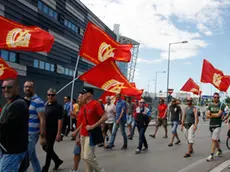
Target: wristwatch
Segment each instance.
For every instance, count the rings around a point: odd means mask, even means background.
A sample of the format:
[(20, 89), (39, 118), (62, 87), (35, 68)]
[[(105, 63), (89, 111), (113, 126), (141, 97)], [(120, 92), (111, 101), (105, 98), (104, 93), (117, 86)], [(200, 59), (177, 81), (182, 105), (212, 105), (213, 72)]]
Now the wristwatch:
[(46, 136), (44, 134), (40, 134), (41, 138), (42, 137)]

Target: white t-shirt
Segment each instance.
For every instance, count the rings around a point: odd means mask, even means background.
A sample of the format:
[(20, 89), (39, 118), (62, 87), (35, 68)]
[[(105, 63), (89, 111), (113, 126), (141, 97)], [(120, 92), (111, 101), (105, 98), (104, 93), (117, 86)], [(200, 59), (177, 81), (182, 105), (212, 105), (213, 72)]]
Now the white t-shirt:
[(105, 107), (105, 111), (107, 115), (107, 119), (108, 117), (107, 121), (104, 122), (110, 124), (115, 122), (115, 115), (116, 109), (115, 105), (111, 103), (110, 105), (106, 104)]

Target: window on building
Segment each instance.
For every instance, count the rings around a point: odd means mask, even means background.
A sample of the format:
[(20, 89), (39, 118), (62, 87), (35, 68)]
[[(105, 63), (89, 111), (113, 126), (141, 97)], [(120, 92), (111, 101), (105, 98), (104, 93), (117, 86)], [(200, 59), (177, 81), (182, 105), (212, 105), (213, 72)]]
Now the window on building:
[(38, 3), (38, 9), (49, 16), (50, 17), (51, 17), (57, 20), (58, 19), (58, 15), (56, 11), (51, 8), (41, 1), (39, 0)]
[(9, 59), (9, 55), (8, 51), (2, 50), (1, 51), (1, 56), (4, 60), (8, 61)]
[(68, 26), (68, 20), (64, 19), (64, 25), (67, 26)]
[(55, 70), (55, 65), (53, 64), (51, 64), (50, 71), (54, 72)]
[(65, 68), (65, 75), (69, 75), (69, 69), (67, 68)]
[(73, 31), (77, 33), (78, 33), (78, 27), (74, 24), (73, 23), (66, 19), (64, 21), (64, 25)]
[(39, 61), (35, 59), (34, 60), (33, 66), (36, 68), (40, 67), (39, 66)]
[(79, 34), (82, 36), (84, 36), (84, 29), (80, 28), (79, 30)]
[(50, 70), (50, 63), (45, 63), (45, 70), (51, 71)]
[(45, 62), (44, 61), (40, 61), (39, 63), (39, 67), (40, 69), (44, 69), (45, 67)]
[(9, 61), (12, 62), (16, 63), (16, 53), (10, 52), (9, 55)]
[(73, 76), (73, 70), (70, 69), (69, 71), (69, 75), (72, 76)]

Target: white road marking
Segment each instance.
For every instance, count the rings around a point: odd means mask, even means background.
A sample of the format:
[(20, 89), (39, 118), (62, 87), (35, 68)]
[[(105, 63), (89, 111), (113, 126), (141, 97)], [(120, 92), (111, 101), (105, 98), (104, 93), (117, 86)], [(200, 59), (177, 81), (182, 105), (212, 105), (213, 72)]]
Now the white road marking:
[(208, 172), (220, 172), (225, 169), (225, 168), (229, 166), (230, 162), (230, 160), (228, 160), (224, 162), (219, 165), (210, 171)]
[[(204, 162), (206, 162), (206, 158), (202, 158), (204, 159), (201, 159), (193, 163), (188, 166), (187, 166), (184, 168), (178, 171), (179, 172), (187, 172), (191, 169), (203, 163)], [(230, 150), (226, 150), (228, 151), (224, 151), (223, 153), (227, 153), (230, 152)], [(219, 171), (209, 171), (212, 172), (221, 172)], [(228, 164), (226, 164), (228, 165), (224, 167), (226, 168), (230, 163)]]

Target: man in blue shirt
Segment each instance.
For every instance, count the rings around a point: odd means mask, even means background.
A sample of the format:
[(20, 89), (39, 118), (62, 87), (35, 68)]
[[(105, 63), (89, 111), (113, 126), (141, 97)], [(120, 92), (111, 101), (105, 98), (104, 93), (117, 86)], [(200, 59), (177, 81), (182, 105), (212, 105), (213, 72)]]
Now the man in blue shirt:
[(24, 87), (25, 99), (30, 101), (29, 110), (29, 146), (28, 148), (29, 158), (32, 164), (34, 171), (35, 172), (40, 172), (41, 170), (40, 164), (36, 154), (36, 150), (35, 148), (37, 143), (39, 139), (39, 133), (40, 135), (40, 141), (41, 145), (44, 145), (46, 141), (45, 140), (45, 121), (44, 112), (45, 110), (44, 103), (41, 98), (36, 95), (38, 94), (35, 94), (35, 85), (33, 81), (27, 81), (24, 83)]
[(116, 117), (114, 125), (113, 123), (113, 128), (110, 142), (109, 145), (110, 146), (105, 147), (111, 150), (114, 145), (115, 140), (118, 127), (120, 127), (121, 133), (122, 134), (124, 143), (122, 148), (121, 148), (122, 150), (127, 149), (127, 138), (125, 130), (126, 118), (127, 105), (125, 101), (121, 99), (121, 94), (117, 94), (116, 97), (117, 97), (116, 110)]

